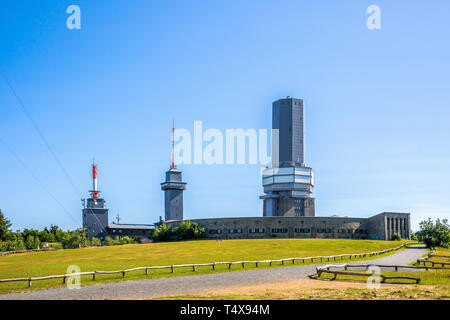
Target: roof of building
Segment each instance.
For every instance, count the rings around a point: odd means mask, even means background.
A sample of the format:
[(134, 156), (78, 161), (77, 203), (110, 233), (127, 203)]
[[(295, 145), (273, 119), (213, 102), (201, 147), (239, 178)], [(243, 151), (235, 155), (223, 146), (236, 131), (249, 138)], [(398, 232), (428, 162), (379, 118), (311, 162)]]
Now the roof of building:
[(108, 228), (111, 229), (135, 229), (142, 230), (144, 229), (149, 230), (154, 229), (154, 225), (144, 224), (120, 224), (110, 223), (112, 224), (108, 224)]

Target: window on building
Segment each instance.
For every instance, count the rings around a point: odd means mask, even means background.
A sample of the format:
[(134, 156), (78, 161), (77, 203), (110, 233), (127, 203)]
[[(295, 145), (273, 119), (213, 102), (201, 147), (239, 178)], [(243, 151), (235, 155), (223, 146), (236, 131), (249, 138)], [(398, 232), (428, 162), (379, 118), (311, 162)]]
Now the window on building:
[(264, 233), (265, 230), (262, 228), (251, 228), (253, 229), (249, 229), (249, 233)]
[(285, 228), (274, 228), (273, 230), (272, 228), (272, 233), (287, 233), (287, 229)]

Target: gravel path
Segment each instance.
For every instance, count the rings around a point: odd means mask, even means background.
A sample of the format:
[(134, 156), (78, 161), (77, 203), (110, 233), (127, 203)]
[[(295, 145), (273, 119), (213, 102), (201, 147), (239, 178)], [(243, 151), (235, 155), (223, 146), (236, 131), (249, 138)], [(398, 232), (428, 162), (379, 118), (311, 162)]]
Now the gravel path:
[[(203, 275), (186, 276), (143, 280), (129, 281), (84, 286), (79, 289), (55, 288), (0, 295), (0, 300), (12, 299), (16, 300), (21, 299), (32, 300), (89, 299), (119, 299), (153, 297), (159, 297), (173, 295), (193, 294), (200, 291), (211, 289), (242, 285), (251, 285), (284, 281), (304, 279), (311, 275), (315, 274), (316, 267), (321, 264), (297, 266), (289, 267), (218, 273)], [(372, 263), (385, 264), (406, 265), (416, 260), (426, 253), (425, 247), (411, 247), (389, 256), (368, 261)], [(360, 260), (352, 263), (362, 263)]]

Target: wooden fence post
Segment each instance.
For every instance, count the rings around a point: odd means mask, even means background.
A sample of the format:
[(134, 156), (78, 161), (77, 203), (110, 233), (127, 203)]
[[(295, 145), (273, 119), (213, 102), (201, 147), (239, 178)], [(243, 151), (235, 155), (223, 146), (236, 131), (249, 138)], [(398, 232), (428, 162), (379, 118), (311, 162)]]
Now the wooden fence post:
[(212, 264), (212, 269), (215, 270), (215, 263)]
[(28, 287), (31, 287), (32, 281), (30, 277), (28, 280)]
[(96, 280), (96, 271), (94, 271), (93, 276), (93, 280)]
[(230, 271), (232, 263), (229, 263), (229, 266), (228, 268)]
[(174, 266), (172, 264), (171, 268), (171, 272), (174, 273)]
[(125, 277), (125, 271), (122, 271), (122, 276)]
[(148, 275), (148, 268), (145, 268), (146, 275)]
[(193, 271), (196, 271), (196, 267), (197, 266), (193, 265)]

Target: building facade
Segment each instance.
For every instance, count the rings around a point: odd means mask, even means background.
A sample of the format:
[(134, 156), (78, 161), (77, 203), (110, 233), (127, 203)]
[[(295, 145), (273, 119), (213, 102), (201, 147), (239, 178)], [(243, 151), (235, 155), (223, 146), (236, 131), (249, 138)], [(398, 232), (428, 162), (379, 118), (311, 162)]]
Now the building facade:
[(186, 188), (186, 182), (182, 182), (182, 172), (174, 167), (174, 165), (172, 165), (171, 169), (166, 172), (166, 177), (165, 182), (161, 183), (161, 188), (164, 192), (165, 202), (165, 220), (183, 220), (183, 192)]
[[(310, 217), (306, 216), (298, 217), (293, 216), (289, 217), (285, 216), (281, 217), (224, 218), (196, 219), (190, 221), (198, 223), (200, 228), (205, 228), (206, 236), (209, 239), (239, 239), (282, 238), (312, 238), (335, 239), (357, 239), (390, 240), (395, 233), (399, 233), (402, 238), (409, 239), (411, 235), (410, 228), (410, 213), (397, 213), (386, 212), (367, 218), (339, 217)], [(179, 225), (182, 221), (172, 221), (165, 224), (175, 227)]]
[(82, 218), (83, 228), (85, 228), (87, 233), (87, 238), (91, 239), (95, 237), (103, 239), (107, 234), (106, 228), (108, 224), (108, 210), (105, 206), (105, 200), (101, 198), (89, 198), (85, 206), (82, 211)]

